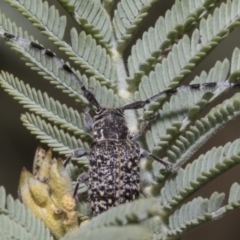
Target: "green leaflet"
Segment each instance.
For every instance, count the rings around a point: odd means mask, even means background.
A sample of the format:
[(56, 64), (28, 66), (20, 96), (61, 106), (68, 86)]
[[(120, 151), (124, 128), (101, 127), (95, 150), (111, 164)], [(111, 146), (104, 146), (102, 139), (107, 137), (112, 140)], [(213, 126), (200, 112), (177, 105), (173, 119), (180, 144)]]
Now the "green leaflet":
[[(170, 101), (164, 104), (161, 111), (159, 111), (161, 117), (156, 121), (154, 121), (151, 127), (151, 130), (146, 133), (146, 137), (149, 149), (154, 150), (158, 154), (162, 153), (166, 148), (169, 148), (169, 143), (173, 142), (178, 137), (180, 133), (184, 132), (189, 125), (193, 124), (195, 118), (201, 113), (203, 109), (226, 89), (221, 89), (210, 94), (206, 94), (207, 90), (187, 92), (187, 94), (184, 92), (177, 95), (171, 97)], [(214, 67), (210, 70), (208, 74), (204, 71), (199, 76), (195, 77), (191, 84), (198, 83), (204, 83), (211, 82), (213, 78), (217, 82), (226, 81), (229, 70), (229, 61), (225, 59), (223, 62), (217, 62)], [(145, 88), (144, 91), (149, 95), (155, 93), (156, 90), (153, 87), (150, 89)], [(161, 105), (161, 103), (155, 102), (153, 106)], [(153, 111), (149, 111), (148, 114), (153, 113)]]
[(224, 199), (225, 195), (226, 194), (214, 192), (211, 196), (210, 199), (204, 199), (201, 197), (196, 198), (186, 204), (182, 205), (180, 209), (177, 209), (169, 219), (169, 223), (170, 229), (168, 232), (169, 237), (172, 236), (181, 235), (182, 231), (183, 233), (186, 228), (190, 229), (204, 222), (209, 220), (209, 214), (207, 213), (211, 213), (210, 214), (219, 209)]
[(100, 0), (95, 1), (91, 0), (89, 1), (79, 0), (81, 1), (72, 0), (65, 3), (65, 1), (60, 0), (60, 1), (63, 5), (67, 5), (68, 9), (70, 7), (69, 11), (70, 11), (77, 23), (79, 23), (82, 28), (88, 33), (94, 36), (94, 37), (97, 41), (99, 43), (108, 50), (111, 46), (110, 40), (111, 42), (112, 28), (110, 18), (105, 9), (101, 4)]
[[(221, 128), (229, 121), (233, 119), (240, 114), (240, 110), (240, 101), (239, 103), (240, 94), (238, 93), (231, 98), (225, 101), (221, 104), (211, 110), (205, 117), (201, 119), (196, 121), (194, 126), (192, 126), (183, 134), (179, 135), (177, 139), (172, 146), (168, 148), (167, 155), (169, 161), (176, 162), (176, 166), (182, 166), (193, 154), (198, 149), (215, 133)], [(150, 169), (150, 172), (154, 177), (161, 178), (161, 175), (159, 175), (159, 171), (163, 167), (157, 163), (153, 163)], [(197, 188), (198, 184), (191, 186), (190, 190)], [(173, 202), (174, 206), (176, 204), (174, 200)], [(182, 173), (180, 169), (179, 174)], [(203, 177), (203, 182), (205, 179)]]
[(193, 0), (195, 1), (190, 0), (186, 1), (176, 1), (176, 2), (172, 9), (167, 11), (164, 18), (160, 16), (154, 27), (150, 27), (148, 31), (144, 33), (142, 38), (137, 41), (136, 45), (132, 46), (131, 55), (128, 59), (128, 68), (130, 69), (128, 81), (131, 84), (135, 85), (140, 79), (143, 75), (149, 72), (157, 61), (157, 59), (165, 48), (171, 45), (174, 40), (178, 39), (179, 35), (184, 33), (194, 26), (203, 16), (204, 12), (208, 10), (209, 7), (211, 7), (219, 1), (216, 0), (210, 1), (207, 3), (203, 1)]
[[(75, 149), (81, 147), (86, 148), (84, 149), (89, 149), (88, 143), (84, 142), (83, 142), (79, 139), (77, 140), (74, 136), (70, 136), (69, 134), (64, 132), (63, 130), (59, 130), (56, 126), (53, 126), (40, 118), (40, 117), (33, 114), (26, 113), (26, 114), (21, 116), (21, 120), (23, 121), (23, 125), (33, 133), (42, 142), (48, 144), (51, 148), (52, 146), (53, 150), (58, 152), (61, 154), (67, 155)], [(81, 158), (81, 159), (85, 165), (88, 161), (86, 163), (86, 158)]]
[(238, 207), (239, 203), (240, 205), (239, 199), (240, 201), (240, 185), (237, 183), (233, 183), (235, 184), (232, 184), (229, 195), (228, 203), (232, 205), (234, 207)]
[[(72, 56), (77, 63), (90, 74), (96, 77), (100, 80), (105, 82), (106, 86), (107, 82), (116, 81), (116, 71), (115, 67), (106, 52), (106, 50), (99, 45), (97, 45), (95, 40), (90, 36), (86, 39), (86, 49), (84, 49), (87, 54), (79, 55), (75, 53), (72, 47), (65, 42), (61, 41), (63, 36), (66, 23), (66, 18), (65, 16), (61, 17), (65, 20), (64, 24), (62, 20), (57, 21), (55, 26), (55, 15), (57, 16), (59, 11), (55, 14), (55, 7), (53, 6), (49, 8), (48, 4), (45, 0), (44, 4), (41, 0), (36, 0), (32, 1), (26, 0), (23, 3), (16, 0), (9, 0), (8, 2), (14, 7), (18, 9), (21, 13), (28, 17), (31, 22), (42, 31), (44, 35), (48, 36), (51, 41), (55, 44), (60, 47), (59, 49), (63, 50), (66, 54)], [(94, 57), (96, 53), (100, 54), (100, 64), (98, 69), (93, 64), (89, 58), (90, 55)], [(72, 43), (77, 41), (75, 34), (71, 34), (72, 38)], [(32, 9), (41, 9), (41, 11), (32, 10), (31, 5), (37, 6)], [(109, 72), (105, 68), (110, 67), (110, 75), (108, 76)], [(79, 41), (85, 41), (82, 37)], [(61, 36), (59, 32), (63, 33)], [(105, 76), (105, 72), (108, 74)], [(74, 32), (74, 28), (72, 31)]]
[(59, 12), (55, 7), (53, 4), (50, 8), (47, 1), (43, 2), (40, 0), (25, 0), (21, 1), (13, 0), (8, 0), (5, 2), (7, 2), (12, 6), (16, 8), (23, 14), (32, 21), (34, 25), (44, 32), (44, 34), (56, 40), (54, 41), (62, 40), (62, 39), (64, 35), (66, 24), (67, 23), (66, 16), (61, 16), (60, 18)]
[(118, 41), (118, 49), (120, 49), (126, 47), (127, 42), (132, 38), (133, 34), (144, 19), (148, 14), (148, 11), (151, 7), (156, 1), (157, 0), (146, 1), (136, 0), (138, 1), (129, 0), (131, 1), (123, 0), (118, 3), (117, 8), (114, 13), (113, 24), (114, 28)]
[(59, 0), (59, 1), (63, 6), (66, 10), (67, 11), (71, 14), (73, 14), (73, 13), (75, 9), (75, 5), (70, 3), (69, 0)]
[(13, 238), (17, 239), (42, 240), (42, 239), (47, 240), (53, 240), (53, 238), (50, 234), (50, 230), (45, 227), (43, 222), (30, 212), (31, 211), (24, 206), (19, 200), (14, 200), (9, 194), (6, 198), (6, 193), (4, 188), (0, 186), (0, 213), (1, 211), (0, 218), (0, 235), (1, 239), (13, 239)]
[[(233, 99), (231, 104), (234, 108), (233, 113), (228, 107), (228, 103), (224, 103), (223, 106), (230, 115), (228, 119), (223, 118), (221, 124), (211, 124), (211, 122), (208, 118), (204, 118), (202, 123), (194, 120), (202, 111), (205, 107), (222, 93), (226, 89), (222, 88), (215, 91), (214, 93), (206, 94), (207, 91), (180, 93), (177, 95), (172, 97), (169, 102), (166, 102), (163, 106), (162, 110), (159, 112), (161, 117), (156, 121), (154, 121), (151, 127), (151, 131), (146, 131), (146, 137), (149, 149), (151, 149), (156, 154), (163, 154), (167, 149), (167, 156), (169, 160), (175, 162), (178, 158), (178, 162), (182, 164), (183, 159), (186, 161), (212, 134), (229, 121), (238, 115), (237, 96)], [(216, 66), (210, 70), (209, 74), (202, 72), (200, 76), (195, 78), (192, 83), (198, 83), (211, 82), (214, 78), (216, 82), (226, 81), (229, 70), (229, 64), (228, 60), (224, 60), (222, 63), (218, 62), (214, 65)], [(232, 56), (231, 69), (231, 76), (238, 72), (239, 49), (235, 49)], [(145, 88), (144, 91), (148, 94), (146, 97), (154, 95), (156, 91), (153, 87), (150, 89)], [(155, 102), (153, 106), (161, 105), (159, 103)], [(215, 110), (220, 112), (223, 110)], [(198, 139), (202, 142), (200, 143), (197, 139)], [(183, 136), (182, 133), (186, 133)], [(205, 137), (199, 137), (205, 135)], [(173, 145), (169, 147), (172, 143)]]
[[(191, 71), (196, 65), (200, 61), (205, 57), (207, 53), (215, 47), (226, 35), (240, 24), (240, 20), (238, 10), (240, 8), (239, 1), (234, 0), (226, 2), (228, 4), (222, 3), (219, 8), (214, 9), (213, 15), (209, 15), (207, 19), (201, 19), (199, 29), (195, 30), (190, 38), (186, 35), (176, 44), (172, 48), (172, 50), (169, 54), (161, 63), (157, 63), (152, 72), (147, 76), (145, 71), (145, 76), (143, 76), (139, 85), (139, 90), (135, 94), (136, 99), (141, 99), (143, 100), (151, 96), (156, 92), (162, 91), (167, 88), (176, 87)], [(147, 117), (152, 111), (156, 111), (159, 107), (155, 104), (150, 105), (144, 113)], [(212, 81), (220, 81), (215, 75)], [(146, 93), (145, 89), (154, 89), (154, 93), (150, 90)], [(141, 110), (141, 115), (143, 114)]]
[[(189, 148), (187, 152), (183, 151), (181, 157), (177, 159), (179, 164), (183, 164), (191, 155), (217, 131), (222, 127), (228, 122), (234, 118), (239, 115), (239, 94), (235, 94), (231, 99), (224, 101), (222, 105), (217, 106), (217, 107), (212, 109), (205, 117), (195, 122), (195, 126), (191, 126), (187, 132), (186, 130), (186, 138), (180, 136), (177, 140), (184, 142), (185, 146)], [(173, 160), (177, 155), (171, 153), (172, 148), (168, 152), (168, 157)]]
[[(24, 58), (27, 62), (27, 65), (33, 70), (37, 71), (41, 75), (47, 80), (48, 80), (66, 93), (73, 97), (78, 101), (83, 102), (85, 105), (87, 102), (86, 98), (82, 94), (80, 89), (76, 83), (69, 74), (59, 68), (59, 64), (46, 56), (41, 54), (37, 51), (28, 46), (21, 46), (14, 42), (8, 42), (9, 45), (17, 52), (24, 56)], [(79, 77), (86, 87), (93, 89), (98, 100), (103, 106), (114, 107), (119, 106), (119, 99), (114, 93), (112, 89), (107, 89), (106, 86), (102, 86), (101, 83), (92, 77), (89, 80), (85, 75), (81, 76), (78, 70), (75, 74)], [(25, 38), (31, 38), (25, 33), (24, 35), (21, 28), (15, 28), (15, 25), (5, 18), (4, 14), (0, 14), (0, 21), (4, 29), (17, 36), (21, 36)], [(106, 63), (111, 69), (111, 64), (107, 61)], [(107, 72), (111, 75), (112, 70)], [(96, 58), (96, 59), (101, 60), (101, 55), (100, 59)], [(95, 53), (98, 54), (98, 52)]]
[(170, 228), (167, 234), (169, 236), (179, 236), (183, 234), (186, 229), (191, 229), (201, 225), (208, 221), (218, 219), (223, 216), (228, 212), (230, 212), (236, 208), (238, 208), (240, 204), (240, 185), (237, 183), (235, 183), (231, 186), (229, 195), (228, 204), (222, 207), (221, 206), (224, 199), (225, 195), (224, 193), (220, 193), (214, 192), (209, 199), (204, 199), (201, 197), (196, 198), (186, 204), (183, 205), (172, 214), (169, 219), (169, 226)]
[[(120, 205), (96, 217), (89, 222), (80, 227), (77, 233), (72, 234), (67, 236), (63, 238), (64, 240), (71, 239), (77, 239), (77, 237), (81, 237), (84, 239), (94, 239), (97, 235), (98, 239), (111, 239), (116, 236), (117, 239), (146, 239), (146, 240), (150, 239), (151, 235), (145, 228), (134, 225), (144, 220), (148, 219), (161, 213), (161, 210), (156, 200), (151, 198), (147, 199), (141, 199), (124, 205)], [(116, 235), (121, 233), (123, 235)]]
[(59, 48), (64, 51), (67, 55), (69, 55), (71, 60), (78, 64), (87, 71), (87, 73), (92, 75), (100, 81), (109, 86), (113, 86), (113, 82), (115, 82), (117, 78), (116, 73), (116, 68), (113, 64), (112, 60), (105, 50), (100, 46), (96, 42), (91, 35), (87, 35), (83, 30), (79, 35), (75, 28), (73, 28), (70, 33), (71, 39), (71, 46), (73, 47), (68, 46)]
[(171, 209), (186, 199), (190, 195), (202, 186), (218, 175), (228, 170), (240, 162), (240, 140), (238, 139), (232, 143), (228, 142), (225, 146), (212, 149), (205, 154), (200, 156), (200, 157), (191, 163), (188, 164), (184, 169), (180, 169), (176, 175), (170, 179), (166, 181), (164, 188), (161, 189), (161, 195), (162, 203), (163, 207), (167, 209)]
[(140, 199), (133, 202), (128, 203), (124, 205), (120, 205), (114, 208), (113, 208), (106, 212), (94, 218), (90, 223), (83, 226), (83, 228), (89, 229), (100, 228), (106, 226), (120, 226), (140, 222), (153, 216), (161, 214), (161, 210), (159, 205), (156, 199), (150, 198), (146, 199)]
[(109, 240), (115, 239), (122, 240), (136, 240), (134, 239), (143, 240), (147, 240), (151, 239), (151, 234), (145, 229), (138, 226), (132, 225), (131, 226), (119, 227), (104, 227), (96, 229), (89, 231), (81, 231), (81, 228), (77, 233), (71, 234), (73, 235), (68, 234), (63, 238), (60, 240), (79, 240), (77, 239), (90, 240), (100, 239)]
[(56, 101), (48, 96), (47, 93), (41, 93), (41, 91), (37, 91), (33, 88), (31, 89), (29, 85), (25, 85), (22, 81), (20, 81), (7, 73), (2, 72), (0, 75), (0, 84), (3, 88), (23, 105), (23, 106), (36, 114), (38, 114), (47, 119), (53, 122), (63, 128), (67, 129), (72, 132), (76, 135), (80, 135), (82, 138), (87, 137), (86, 130), (83, 125), (83, 119), (77, 111), (71, 108), (68, 108), (65, 104), (61, 105), (60, 101)]
[[(37, 91), (33, 88), (31, 89), (29, 85), (25, 85), (21, 80), (21, 82), (17, 79), (7, 73), (2, 72), (0, 75), (0, 85), (10, 94), (28, 109), (36, 114), (38, 114), (47, 119), (53, 122), (60, 127), (67, 130), (72, 132), (76, 136), (80, 135), (81, 138), (89, 138), (89, 134), (86, 133), (86, 129), (83, 123), (83, 118), (75, 109), (69, 108), (64, 104), (63, 105), (58, 101), (51, 98), (45, 93), (42, 94), (41, 91)], [(112, 100), (108, 93), (111, 93), (111, 90), (107, 90), (106, 88), (102, 88), (99, 86), (95, 88), (96, 90), (96, 96), (100, 96), (99, 97), (103, 106), (107, 106), (111, 107), (113, 103), (118, 102)], [(95, 86), (91, 83), (95, 83), (92, 81), (90, 81), (90, 86)], [(106, 91), (100, 91), (104, 89)]]

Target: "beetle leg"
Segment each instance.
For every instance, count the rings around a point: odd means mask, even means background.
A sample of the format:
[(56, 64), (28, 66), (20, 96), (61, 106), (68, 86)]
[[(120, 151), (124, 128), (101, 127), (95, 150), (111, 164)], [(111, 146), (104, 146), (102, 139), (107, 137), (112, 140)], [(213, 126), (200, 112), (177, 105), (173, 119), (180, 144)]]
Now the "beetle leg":
[(87, 128), (87, 129), (92, 130), (93, 122), (93, 120), (90, 114), (89, 113), (90, 108), (89, 110), (88, 106), (85, 110), (84, 117), (84, 123)]
[(70, 162), (72, 158), (85, 156), (90, 154), (89, 153), (89, 152), (82, 148), (77, 148), (79, 149), (76, 149), (72, 152), (71, 153), (68, 158), (64, 161), (64, 167), (66, 167), (66, 165)]
[(149, 121), (143, 121), (141, 124), (139, 131), (134, 132), (130, 133), (130, 136), (129, 136), (132, 141), (134, 141), (139, 137), (141, 136), (144, 131), (146, 127), (149, 123)]
[(155, 120), (157, 116), (159, 116), (158, 112), (157, 114), (155, 114), (151, 116), (146, 119), (141, 123), (139, 131), (137, 131), (129, 134), (131, 135), (129, 136), (132, 141), (134, 141), (139, 137), (140, 137), (145, 130), (148, 125), (151, 121)]
[(74, 189), (73, 196), (73, 198), (76, 198), (77, 194), (77, 189), (78, 191), (79, 185), (82, 183), (86, 183), (84, 182), (88, 181), (89, 177), (89, 174), (85, 172), (83, 173), (82, 173), (78, 176), (76, 185)]
[(174, 167), (172, 163), (165, 161), (162, 159), (150, 153), (143, 149), (140, 149), (141, 158), (142, 157), (149, 157), (159, 162), (163, 165), (164, 165), (167, 170), (173, 172), (177, 172), (178, 170), (178, 169)]

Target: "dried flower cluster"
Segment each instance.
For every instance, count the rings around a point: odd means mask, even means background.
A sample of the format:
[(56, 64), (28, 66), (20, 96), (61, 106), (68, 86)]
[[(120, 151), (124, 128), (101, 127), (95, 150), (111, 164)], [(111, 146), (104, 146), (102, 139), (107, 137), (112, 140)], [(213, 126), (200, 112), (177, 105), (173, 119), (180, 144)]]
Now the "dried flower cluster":
[(77, 230), (78, 226), (77, 212), (75, 210), (76, 205), (75, 200), (72, 196), (72, 187), (70, 178), (65, 170), (61, 159), (52, 159), (52, 154), (51, 150), (45, 152), (43, 148), (38, 148), (35, 155), (33, 167), (33, 173), (31, 173), (24, 168), (21, 172), (18, 193), (19, 191), (19, 196), (23, 203), (38, 217), (42, 220), (51, 231), (56, 238), (60, 238), (68, 232)]

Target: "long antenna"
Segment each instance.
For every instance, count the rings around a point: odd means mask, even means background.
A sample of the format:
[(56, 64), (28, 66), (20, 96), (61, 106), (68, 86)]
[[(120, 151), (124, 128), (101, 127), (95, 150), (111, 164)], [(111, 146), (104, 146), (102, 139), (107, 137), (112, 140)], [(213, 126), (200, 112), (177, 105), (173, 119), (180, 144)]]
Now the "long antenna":
[(240, 87), (240, 82), (233, 83), (227, 82), (210, 82), (208, 83), (198, 84), (184, 85), (179, 87), (166, 90), (155, 95), (149, 98), (144, 101), (137, 101), (126, 105), (121, 108), (122, 110), (126, 110), (142, 108), (146, 105), (162, 97), (170, 96), (181, 92), (193, 91), (202, 90), (206, 90), (208, 89), (213, 91), (214, 89), (219, 88), (225, 88), (236, 87)]
[(84, 95), (88, 101), (98, 109), (102, 109), (100, 105), (94, 96), (93, 93), (86, 89), (82, 82), (79, 78), (68, 65), (67, 65), (59, 58), (53, 53), (50, 51), (46, 49), (37, 43), (31, 41), (27, 39), (21, 37), (15, 36), (11, 34), (0, 30), (0, 36), (3, 36), (4, 39), (18, 43), (21, 46), (29, 45), (31, 47), (41, 52), (48, 57), (52, 58), (55, 62), (57, 62), (60, 67), (64, 70), (71, 75), (72, 79), (79, 85), (84, 94)]

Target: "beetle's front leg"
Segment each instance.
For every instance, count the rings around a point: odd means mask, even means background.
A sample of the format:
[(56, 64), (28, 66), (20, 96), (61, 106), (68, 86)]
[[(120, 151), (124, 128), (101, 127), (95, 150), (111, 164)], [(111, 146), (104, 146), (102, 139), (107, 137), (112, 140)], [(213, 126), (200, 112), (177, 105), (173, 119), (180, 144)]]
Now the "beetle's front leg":
[(144, 131), (146, 127), (149, 123), (149, 121), (145, 120), (147, 121), (143, 121), (141, 124), (139, 131), (134, 132), (130, 133), (129, 138), (133, 141), (134, 141), (139, 137), (141, 136)]
[(85, 110), (84, 117), (84, 123), (87, 128), (87, 129), (92, 130), (93, 122), (93, 120), (90, 114), (89, 113), (90, 108), (89, 110), (88, 106)]
[(80, 157), (84, 156), (88, 156), (89, 154), (89, 152), (82, 148), (77, 148), (79, 149), (76, 149), (72, 152), (71, 153), (69, 157), (64, 161), (64, 167), (66, 167), (66, 165), (70, 162), (72, 158)]
[(134, 132), (130, 133), (130, 135), (129, 136), (132, 141), (134, 141), (139, 137), (140, 137), (145, 130), (145, 129), (151, 121), (152, 121), (158, 116), (160, 115), (158, 113), (157, 115), (153, 115), (144, 120), (141, 124), (140, 127), (139, 131)]
[(164, 165), (167, 170), (173, 172), (177, 172), (178, 170), (178, 169), (174, 167), (172, 163), (165, 161), (162, 159), (150, 153), (143, 149), (140, 149), (140, 153), (141, 157), (149, 157), (159, 162)]

